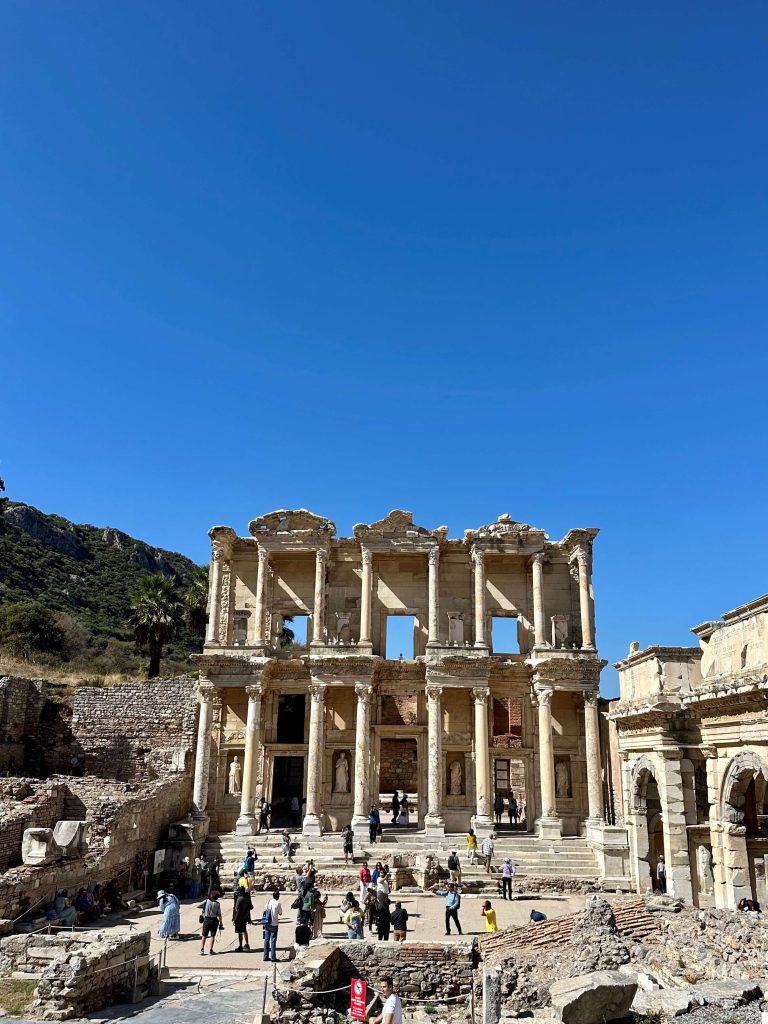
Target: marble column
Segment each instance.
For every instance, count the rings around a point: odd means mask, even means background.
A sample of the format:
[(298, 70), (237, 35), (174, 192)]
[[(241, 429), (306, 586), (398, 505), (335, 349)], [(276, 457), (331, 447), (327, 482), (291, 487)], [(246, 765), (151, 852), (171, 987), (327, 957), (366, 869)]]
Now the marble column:
[(427, 813), (425, 817), (425, 831), (427, 835), (440, 836), (445, 834), (445, 823), (442, 813), (442, 789), (443, 769), (442, 746), (442, 709), (441, 705), (442, 687), (428, 681), (425, 690), (427, 700), (428, 722), (428, 774), (427, 797)]
[(577, 552), (581, 628), (582, 634), (582, 649), (594, 650), (595, 646), (592, 625), (590, 587), (589, 553), (585, 550), (580, 548)]
[(311, 701), (308, 750), (306, 809), (303, 825), (303, 835), (320, 836), (322, 832), (321, 809), (323, 773), (325, 698), (327, 688), (325, 684), (311, 683), (310, 688)]
[(327, 553), (325, 549), (319, 548), (316, 552), (315, 581), (313, 616), (313, 630), (312, 643), (318, 645), (323, 644), (325, 639), (325, 580)]
[(435, 546), (428, 551), (428, 637), (427, 646), (432, 647), (440, 646), (439, 629), (439, 548)]
[(352, 823), (353, 832), (365, 835), (371, 803), (370, 784), (370, 761), (371, 715), (373, 696), (373, 686), (367, 683), (355, 683), (356, 703), (356, 719), (354, 779), (354, 805)]
[(262, 689), (258, 684), (246, 687), (248, 702), (242, 783), (240, 815), (237, 821), (235, 830), (238, 835), (251, 836), (256, 830), (254, 807), (260, 724)]
[(559, 838), (561, 833), (561, 824), (556, 812), (554, 757), (552, 737), (552, 724), (551, 703), (553, 695), (553, 687), (536, 685), (535, 692), (538, 704), (539, 763), (541, 790), (540, 835), (541, 839), (552, 839)]
[(219, 625), (222, 564), (228, 554), (227, 547), (219, 538), (213, 537), (211, 541), (212, 545), (212, 555), (209, 584), (208, 615), (205, 640), (206, 645), (219, 644)]
[(486, 581), (484, 555), (484, 550), (476, 548), (472, 551), (475, 569), (474, 586), (475, 648), (487, 648), (485, 615), (486, 605)]
[(543, 600), (543, 568), (544, 556), (541, 552), (534, 555), (532, 559), (532, 579), (534, 623), (534, 641), (535, 647), (547, 647), (545, 632), (544, 605)]
[(260, 546), (258, 552), (258, 564), (255, 601), (254, 624), (254, 646), (265, 647), (265, 604), (266, 582), (269, 560), (269, 554), (267, 550)]
[(598, 693), (594, 692), (584, 693), (585, 750), (586, 760), (588, 805), (588, 818), (593, 821), (598, 821), (604, 818), (603, 807), (598, 707)]
[(361, 608), (359, 644), (371, 644), (371, 612), (372, 590), (372, 562), (373, 558), (371, 549), (363, 547), (362, 552)]
[(207, 804), (208, 791), (211, 737), (212, 706), (213, 686), (209, 683), (200, 685), (199, 698), (199, 714), (193, 785), (193, 810), (196, 817), (204, 817)]
[(487, 687), (473, 688), (474, 708), (476, 808), (474, 823), (475, 832), (482, 836), (491, 832), (494, 827), (491, 815), (492, 804), (489, 781), (488, 701), (490, 693)]

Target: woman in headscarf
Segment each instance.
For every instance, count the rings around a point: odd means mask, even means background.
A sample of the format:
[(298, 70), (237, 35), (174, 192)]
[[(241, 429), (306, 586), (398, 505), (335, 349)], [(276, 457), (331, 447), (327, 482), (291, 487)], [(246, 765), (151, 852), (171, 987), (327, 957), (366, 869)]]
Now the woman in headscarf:
[(60, 889), (57, 893), (54, 903), (54, 910), (59, 919), (67, 926), (70, 927), (76, 923), (76, 918), (77, 912), (67, 894), (67, 889)]
[(159, 934), (161, 938), (178, 938), (180, 930), (180, 903), (177, 897), (173, 894), (161, 890), (157, 893), (159, 906), (163, 913), (163, 917), (159, 930)]

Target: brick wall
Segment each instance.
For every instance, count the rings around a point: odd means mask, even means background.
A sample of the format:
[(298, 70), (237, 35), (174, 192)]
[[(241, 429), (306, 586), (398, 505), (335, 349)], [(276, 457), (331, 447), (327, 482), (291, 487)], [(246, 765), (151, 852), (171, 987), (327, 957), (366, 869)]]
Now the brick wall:
[(10, 770), (21, 771), (25, 760), (25, 739), (35, 735), (46, 696), (46, 682), (41, 679), (33, 679), (11, 676), (1, 676), (0, 681), (0, 771)]
[(24, 830), (33, 827), (52, 827), (59, 819), (63, 818), (67, 787), (61, 783), (13, 778), (4, 781), (5, 785), (0, 788), (0, 872), (21, 863), (21, 849)]

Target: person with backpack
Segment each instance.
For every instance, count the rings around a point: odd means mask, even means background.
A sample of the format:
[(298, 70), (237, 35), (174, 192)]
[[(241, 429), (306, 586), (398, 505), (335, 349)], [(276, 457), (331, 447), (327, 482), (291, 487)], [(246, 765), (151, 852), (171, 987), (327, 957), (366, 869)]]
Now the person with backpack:
[(445, 897), (445, 935), (451, 935), (450, 927), (451, 921), (453, 921), (459, 935), (463, 934), (458, 915), (461, 903), (461, 897), (454, 883), (449, 883), (447, 890), (436, 890), (435, 895)]
[(221, 907), (218, 901), (219, 894), (217, 890), (211, 889), (207, 899), (197, 906), (201, 909), (200, 922), (202, 927), (200, 955), (205, 955), (206, 939), (210, 938), (210, 955), (215, 955), (214, 944), (216, 935), (219, 930), (223, 930), (223, 924)]
[(238, 947), (233, 951), (237, 952), (250, 951), (249, 937), (247, 931), (247, 926), (250, 922), (250, 916), (253, 906), (249, 889), (241, 889), (236, 893), (232, 916), (232, 921), (238, 940)]
[(447, 864), (450, 876), (450, 880), (458, 885), (461, 883), (461, 870), (459, 857), (457, 852), (454, 848), (450, 853), (448, 857)]
[(282, 914), (279, 889), (275, 889), (265, 905), (262, 916), (262, 923), (264, 930), (264, 961), (276, 962), (276, 948), (279, 924), (279, 920)]

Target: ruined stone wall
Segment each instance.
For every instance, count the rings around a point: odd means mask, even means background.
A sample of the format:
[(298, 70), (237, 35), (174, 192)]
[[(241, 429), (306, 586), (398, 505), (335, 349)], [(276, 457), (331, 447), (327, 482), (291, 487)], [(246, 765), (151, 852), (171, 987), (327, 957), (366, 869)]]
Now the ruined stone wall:
[(45, 701), (47, 688), (45, 680), (2, 675), (0, 679), (0, 771), (20, 771), (25, 761), (25, 739), (35, 735)]
[(68, 787), (59, 782), (42, 782), (38, 780), (11, 777), (0, 781), (0, 872), (21, 863), (21, 849), (24, 830), (33, 827), (53, 827), (56, 821), (64, 817), (64, 810)]
[(197, 682), (189, 676), (175, 679), (133, 683), (107, 687), (78, 687), (75, 695), (72, 729), (74, 738), (83, 752), (85, 774), (128, 781), (148, 782), (171, 773), (191, 768), (196, 734), (197, 706), (194, 694)]

